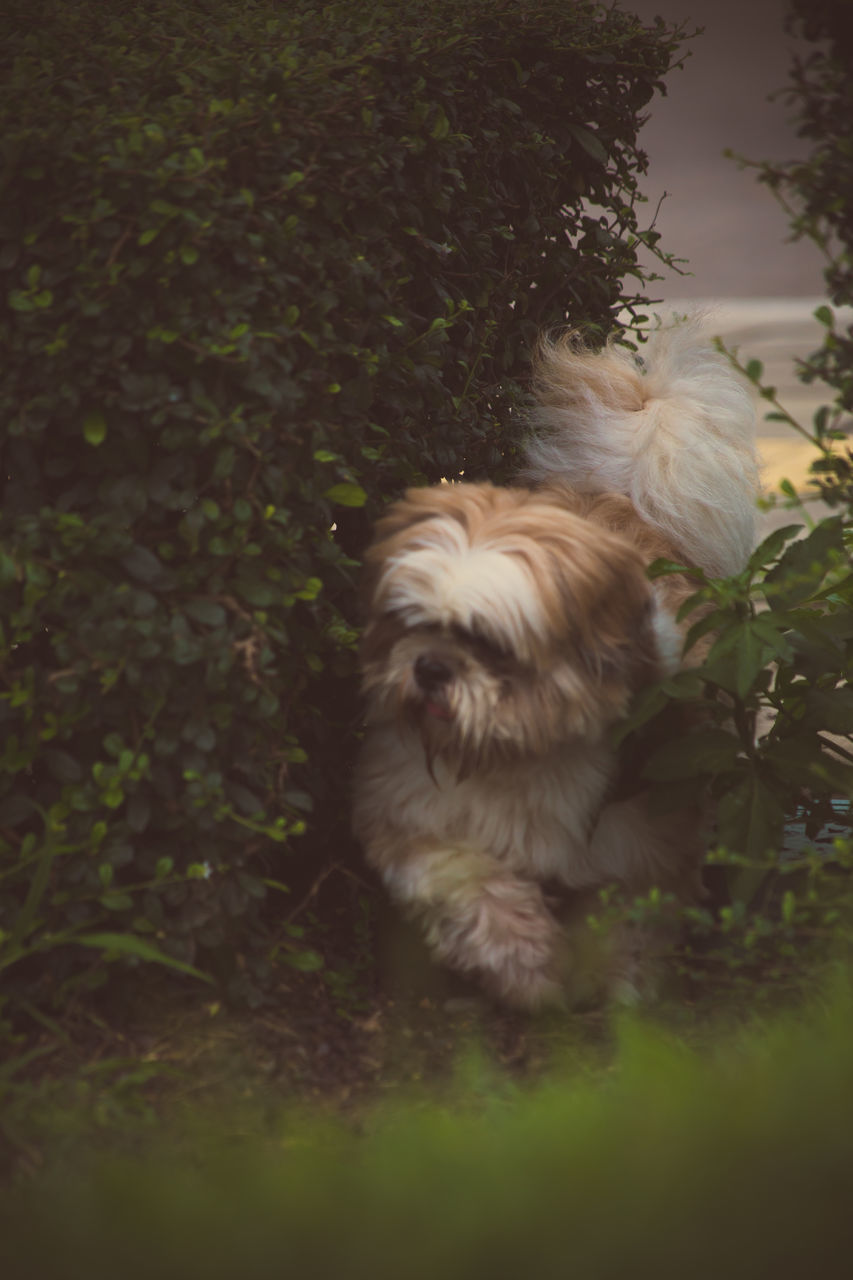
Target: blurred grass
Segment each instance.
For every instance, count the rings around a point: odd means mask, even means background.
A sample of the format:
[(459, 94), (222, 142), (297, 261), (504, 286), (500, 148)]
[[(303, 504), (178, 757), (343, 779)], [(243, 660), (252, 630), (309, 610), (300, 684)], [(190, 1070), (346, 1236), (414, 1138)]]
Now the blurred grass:
[(853, 990), (848, 976), (837, 976), (799, 1011), (770, 1015), (697, 1050), (675, 1034), (628, 1015), (618, 1022), (613, 1066), (584, 1069), (574, 1057), (528, 1088), (496, 1076), (486, 1057), (472, 1050), (460, 1065), (456, 1089), (365, 1109), (347, 1121), (306, 1115), (264, 1096), (223, 1106), (191, 1106), (162, 1125), (130, 1123), (94, 1148), (81, 1136), (40, 1169), (6, 1190), (0, 1209), (0, 1274), (7, 1280), (95, 1277), (381, 1277), (578, 1276), (581, 1280), (640, 1275), (719, 1278), (806, 1275), (824, 1278), (850, 1275), (853, 1238)]

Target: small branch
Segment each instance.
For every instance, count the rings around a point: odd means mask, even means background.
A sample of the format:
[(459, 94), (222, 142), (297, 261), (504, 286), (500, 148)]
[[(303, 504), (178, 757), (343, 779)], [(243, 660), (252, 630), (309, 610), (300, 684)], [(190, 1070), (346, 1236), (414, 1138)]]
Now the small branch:
[(820, 732), (817, 735), (819, 741), (824, 748), (853, 763), (853, 752), (841, 746), (835, 741), (825, 737)]
[(713, 342), (718, 351), (726, 356), (735, 368), (751, 382), (758, 386), (761, 397), (774, 407), (791, 427), (812, 444), (825, 456), (831, 456), (831, 451), (820, 438), (813, 434), (800, 424), (784, 407), (779, 401), (771, 388), (763, 386), (750, 377), (745, 366), (740, 361), (735, 353), (728, 348), (720, 338), (716, 337)]
[(325, 868), (316, 879), (304, 897), (288, 914), (284, 919), (283, 924), (288, 926), (306, 908), (310, 901), (314, 898), (325, 881), (333, 872), (343, 869), (340, 863), (334, 862)]

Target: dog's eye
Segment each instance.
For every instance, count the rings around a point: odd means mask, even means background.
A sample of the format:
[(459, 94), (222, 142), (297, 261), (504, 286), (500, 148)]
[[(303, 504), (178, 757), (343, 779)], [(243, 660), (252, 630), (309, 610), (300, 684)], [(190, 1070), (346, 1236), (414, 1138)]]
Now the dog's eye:
[(497, 662), (510, 660), (512, 654), (508, 649), (476, 628), (467, 628), (454, 624), (451, 630), (456, 639), (472, 648), (481, 655), (484, 659)]

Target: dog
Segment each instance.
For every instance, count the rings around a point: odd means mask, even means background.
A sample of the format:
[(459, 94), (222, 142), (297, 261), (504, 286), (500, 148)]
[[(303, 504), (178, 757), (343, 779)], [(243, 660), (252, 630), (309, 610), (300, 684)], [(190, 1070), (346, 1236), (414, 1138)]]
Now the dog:
[[(659, 557), (721, 577), (740, 571), (754, 546), (757, 485), (754, 400), (728, 360), (705, 338), (700, 321), (684, 320), (653, 331), (638, 357), (612, 340), (601, 350), (586, 349), (574, 335), (543, 341), (534, 368), (532, 432), (520, 485), (456, 482), (409, 490), (379, 521), (366, 560), (367, 619), (360, 653), (367, 728), (355, 778), (354, 831), (394, 899), (421, 922), (430, 948), (440, 962), (475, 978), (502, 1003), (527, 1009), (566, 1001), (576, 986), (578, 922), (567, 924), (557, 903), (575, 900), (574, 916), (585, 917), (591, 895), (611, 883), (634, 895), (658, 887), (687, 902), (696, 896), (704, 847), (703, 814), (696, 805), (659, 815), (650, 808), (645, 789), (620, 794), (621, 753), (610, 744), (637, 691), (682, 667), (683, 630), (675, 615), (697, 584), (676, 573), (649, 580), (646, 568)], [(643, 988), (635, 945), (605, 964), (606, 993), (632, 999)]]

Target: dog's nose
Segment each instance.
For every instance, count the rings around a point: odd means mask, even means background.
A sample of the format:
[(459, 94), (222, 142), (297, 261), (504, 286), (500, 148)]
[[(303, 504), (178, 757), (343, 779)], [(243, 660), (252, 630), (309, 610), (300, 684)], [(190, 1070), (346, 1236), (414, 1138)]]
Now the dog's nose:
[(426, 692), (434, 691), (440, 688), (451, 680), (453, 673), (449, 665), (441, 659), (421, 654), (416, 660), (414, 666), (415, 679), (419, 687)]

